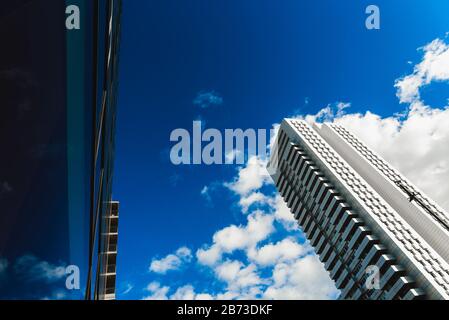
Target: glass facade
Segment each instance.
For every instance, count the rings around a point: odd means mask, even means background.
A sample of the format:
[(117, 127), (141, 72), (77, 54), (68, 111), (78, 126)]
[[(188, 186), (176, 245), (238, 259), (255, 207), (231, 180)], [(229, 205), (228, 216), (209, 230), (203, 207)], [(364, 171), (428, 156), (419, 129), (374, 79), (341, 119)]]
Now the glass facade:
[[(103, 295), (100, 275), (108, 268), (102, 254), (109, 244), (102, 240), (108, 226), (105, 217), (110, 216), (114, 147), (118, 59), (120, 31), (121, 0), (10, 0), (0, 4), (0, 36), (3, 42), (0, 54), (0, 299), (98, 299)], [(67, 29), (66, 20), (79, 18), (79, 28)], [(79, 269), (79, 287), (76, 275)], [(70, 9), (78, 7), (79, 13)]]

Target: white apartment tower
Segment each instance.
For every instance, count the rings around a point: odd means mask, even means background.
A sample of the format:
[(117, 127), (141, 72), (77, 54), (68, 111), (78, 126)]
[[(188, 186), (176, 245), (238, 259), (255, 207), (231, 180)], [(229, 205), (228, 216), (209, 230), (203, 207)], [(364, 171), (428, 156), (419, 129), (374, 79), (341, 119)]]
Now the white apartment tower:
[[(279, 191), (341, 293), (340, 299), (449, 299), (449, 217), (447, 213), (385, 161), (344, 128), (333, 124), (319, 124), (309, 125), (305, 120), (285, 119), (282, 123), (268, 165), (268, 169)], [(367, 285), (367, 279), (377, 272), (379, 281), (374, 285)]]

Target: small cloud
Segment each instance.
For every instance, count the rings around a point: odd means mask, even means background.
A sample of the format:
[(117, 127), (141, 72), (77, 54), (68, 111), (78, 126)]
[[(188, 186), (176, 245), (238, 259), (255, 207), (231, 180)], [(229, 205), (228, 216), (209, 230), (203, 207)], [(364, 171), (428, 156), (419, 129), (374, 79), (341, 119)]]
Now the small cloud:
[(213, 296), (207, 293), (196, 293), (194, 287), (191, 285), (185, 285), (185, 286), (178, 288), (174, 294), (169, 298), (172, 300), (212, 300)]
[(159, 282), (151, 282), (146, 288), (146, 289), (150, 294), (150, 295), (143, 298), (143, 300), (168, 300), (168, 299), (167, 295), (170, 289), (168, 286), (164, 286), (163, 288)]
[(214, 91), (200, 91), (197, 95), (195, 99), (193, 100), (193, 104), (200, 107), (200, 108), (204, 109), (208, 108), (212, 106), (219, 106), (223, 104), (223, 99), (219, 94)]
[(65, 266), (61, 265), (55, 265), (48, 263), (50, 262), (40, 260), (36, 257), (32, 255), (24, 255), (15, 261), (14, 270), (15, 272), (29, 281), (38, 281), (55, 282), (66, 276), (66, 270)]
[(169, 271), (179, 270), (183, 264), (191, 261), (192, 256), (190, 248), (185, 247), (180, 247), (174, 254), (170, 254), (163, 258), (158, 260), (157, 259), (153, 259), (149, 268), (150, 271), (156, 273), (161, 274), (165, 274)]
[(143, 300), (169, 300), (167, 299), (174, 300), (211, 300), (215, 298), (212, 295), (207, 293), (197, 293), (192, 285), (185, 285), (181, 287), (177, 288), (175, 292), (169, 296), (170, 287), (166, 286), (161, 286), (160, 282), (152, 282), (146, 287), (146, 291), (147, 291), (151, 294), (143, 298)]
[(332, 122), (335, 118), (339, 118), (345, 115), (347, 111), (344, 111), (352, 105), (350, 103), (342, 102), (335, 102), (337, 103), (330, 104), (328, 105), (324, 108), (320, 110), (317, 114), (313, 115), (308, 115), (304, 117), (305, 120), (311, 123), (316, 122)]
[(449, 81), (449, 44), (445, 43), (445, 41), (437, 38), (420, 49), (423, 53), (423, 57), (421, 62), (414, 66), (414, 70), (412, 74), (408, 75), (396, 80), (395, 87), (397, 90), (397, 96), (401, 103), (408, 103), (412, 104), (421, 102), (420, 91), (421, 88), (435, 81)]
[(209, 193), (209, 188), (208, 186), (204, 186), (202, 190), (201, 191), (201, 195), (209, 202), (213, 201), (212, 200), (211, 197)]
[(245, 196), (241, 196), (240, 201), (239, 199), (239, 204), (242, 209), (242, 213), (246, 214), (250, 208), (251, 207), (255, 205), (260, 205), (269, 204), (271, 199), (271, 198), (260, 192), (254, 192)]
[(128, 283), (127, 282), (126, 287), (122, 293), (122, 295), (126, 295), (133, 290), (134, 286), (132, 284)]
[(238, 226), (234, 225), (231, 225), (216, 232), (213, 237), (213, 244), (209, 246), (205, 246), (196, 252), (196, 256), (199, 263), (203, 265), (210, 266), (214, 265), (219, 262), (224, 254), (231, 254), (236, 251), (243, 250), (254, 246), (266, 239), (275, 231), (273, 223), (275, 218), (270, 214), (266, 214), (260, 211), (256, 211), (248, 215), (247, 220), (247, 224)]
[(222, 186), (222, 183), (220, 182), (213, 182), (208, 185), (203, 187), (200, 193), (201, 195), (206, 201), (209, 206), (213, 206), (212, 195), (210, 195), (220, 187)]
[(259, 265), (266, 266), (272, 266), (283, 262), (296, 260), (305, 255), (313, 254), (313, 249), (310, 245), (306, 244), (299, 244), (294, 237), (290, 237), (280, 241), (276, 243), (270, 243), (263, 246), (259, 248), (255, 247), (248, 250), (248, 257), (255, 263)]
[(66, 300), (67, 298), (67, 293), (61, 290), (56, 290), (58, 291), (53, 292), (51, 296), (47, 296), (41, 299), (42, 300)]

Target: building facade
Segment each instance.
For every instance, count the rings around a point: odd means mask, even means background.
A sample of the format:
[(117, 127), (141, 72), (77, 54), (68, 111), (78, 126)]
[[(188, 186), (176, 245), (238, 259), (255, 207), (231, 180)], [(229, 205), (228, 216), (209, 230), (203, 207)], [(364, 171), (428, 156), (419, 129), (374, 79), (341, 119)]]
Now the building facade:
[[(102, 285), (104, 270), (108, 269), (108, 260), (103, 257), (110, 244), (103, 235), (108, 229), (108, 218), (116, 205), (111, 200), (114, 157), (114, 145), (119, 63), (121, 0), (10, 0), (0, 4), (0, 36), (5, 44), (0, 51), (0, 158), (0, 275), (0, 299), (99, 299), (111, 291), (113, 277), (108, 279), (108, 286)], [(67, 285), (66, 279), (72, 271), (77, 273), (73, 284)]]
[(279, 191), (341, 293), (340, 299), (411, 299), (449, 299), (449, 247), (448, 214), (379, 156), (343, 127), (332, 124), (319, 124), (309, 125), (305, 120), (285, 119), (282, 123), (267, 167)]
[(118, 237), (119, 202), (115, 201), (112, 201), (109, 210), (109, 214), (103, 217), (105, 227), (105, 231), (101, 235), (103, 244), (105, 244), (102, 250), (100, 258), (102, 259), (101, 265), (103, 269), (100, 271), (99, 288), (95, 291), (99, 292), (98, 300), (115, 300), (116, 296), (117, 253)]

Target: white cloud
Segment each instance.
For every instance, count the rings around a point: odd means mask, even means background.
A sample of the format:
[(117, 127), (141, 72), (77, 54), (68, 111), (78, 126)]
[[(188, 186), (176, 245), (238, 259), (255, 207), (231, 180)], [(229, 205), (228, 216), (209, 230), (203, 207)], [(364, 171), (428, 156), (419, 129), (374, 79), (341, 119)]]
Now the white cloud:
[(212, 204), (212, 199), (210, 193), (210, 188), (208, 186), (204, 186), (200, 193), (202, 197), (206, 200), (209, 205)]
[(208, 107), (215, 106), (219, 106), (223, 104), (223, 99), (219, 94), (214, 91), (202, 91), (197, 94), (197, 95), (195, 99), (193, 100), (193, 104), (203, 109), (210, 108)]
[(58, 265), (50, 264), (49, 262), (40, 260), (36, 257), (32, 255), (24, 255), (16, 260), (14, 267), (15, 272), (26, 279), (30, 281), (38, 281), (43, 280), (49, 282), (53, 282), (65, 277), (66, 273), (66, 269), (65, 265)]
[[(271, 191), (262, 191), (263, 187), (273, 184), (266, 170), (266, 161), (253, 156), (248, 162), (246, 166), (240, 168), (237, 175), (231, 183), (224, 184), (239, 197), (238, 203), (244, 215), (256, 204), (265, 204), (264, 210), (257, 209), (247, 214), (247, 225), (231, 225), (216, 232), (213, 237), (211, 245), (203, 247), (196, 252), (196, 256), (199, 263), (210, 268), (214, 273), (216, 278), (226, 284), (226, 290), (212, 295), (216, 299), (249, 299), (264, 298), (266, 289), (271, 288), (266, 297), (275, 290), (280, 297), (282, 286), (275, 282), (273, 275), (261, 276), (261, 272), (266, 275), (269, 270), (275, 271), (277, 267), (286, 263), (293, 264), (310, 255), (314, 255), (309, 244), (300, 244), (290, 237), (275, 243), (267, 242), (275, 230), (274, 221), (280, 222), (279, 231), (283, 229), (287, 232), (298, 232), (297, 236), (300, 237), (299, 229), (297, 223), (281, 197)], [(308, 294), (302, 291), (310, 289), (297, 283), (287, 283), (290, 294), (297, 297), (303, 296), (318, 297), (322, 299), (333, 298), (329, 293), (336, 294), (336, 290), (323, 267), (318, 261), (319, 275), (323, 276), (322, 283), (327, 286), (321, 291), (314, 290), (314, 294)], [(233, 258), (237, 252), (243, 253), (243, 258)], [(305, 272), (298, 277), (309, 277), (309, 273)], [(342, 111), (346, 105), (342, 104), (338, 106)]]
[(259, 242), (266, 239), (274, 230), (273, 222), (274, 220), (272, 215), (266, 214), (260, 211), (256, 211), (247, 216), (247, 224), (244, 226), (231, 225), (216, 232), (213, 237), (213, 244), (208, 247), (197, 250), (197, 259), (202, 264), (211, 266), (217, 263), (221, 258), (224, 253), (230, 254), (237, 250), (242, 250), (254, 246)]
[(246, 196), (242, 196), (239, 201), (239, 205), (241, 206), (242, 210), (243, 213), (247, 213), (249, 208), (254, 205), (259, 204), (268, 204), (270, 201), (270, 197), (268, 197), (262, 193), (260, 192), (254, 192), (252, 193), (251, 193)]
[(174, 254), (170, 254), (163, 258), (158, 260), (157, 259), (153, 259), (150, 265), (149, 270), (156, 273), (163, 274), (167, 273), (168, 271), (179, 270), (185, 262), (190, 262), (192, 257), (191, 250), (186, 247), (181, 247)]
[(222, 251), (220, 247), (218, 245), (214, 244), (212, 246), (203, 248), (197, 250), (196, 255), (197, 259), (199, 263), (204, 265), (211, 266), (215, 264), (220, 260), (222, 255)]
[(245, 196), (254, 191), (260, 189), (263, 185), (271, 183), (271, 180), (266, 169), (267, 160), (262, 160), (255, 156), (252, 156), (248, 161), (247, 165), (240, 168), (237, 176), (232, 183), (225, 183), (225, 186), (240, 196)]
[(246, 266), (240, 261), (236, 260), (229, 260), (222, 263), (215, 268), (215, 272), (217, 276), (217, 278), (227, 283), (227, 288), (228, 290), (236, 293), (241, 291), (246, 292), (248, 288), (254, 287), (263, 284), (263, 280), (259, 276), (257, 271), (257, 266), (253, 264), (250, 264)]
[(146, 290), (150, 293), (149, 295), (144, 297), (143, 300), (166, 300), (168, 299), (167, 295), (170, 289), (168, 286), (161, 286), (159, 282), (152, 282), (147, 286)]
[(433, 81), (445, 81), (449, 80), (449, 45), (440, 39), (436, 39), (419, 50), (421, 50), (425, 53), (422, 60), (419, 64), (415, 65), (413, 73), (397, 80), (395, 86), (397, 89), (397, 95), (401, 103), (412, 103), (420, 101), (420, 90), (423, 86), (428, 85)]
[(351, 105), (350, 103), (342, 102), (335, 102), (337, 103), (327, 105), (326, 107), (320, 110), (317, 114), (313, 115), (307, 115), (303, 118), (307, 121), (311, 123), (315, 122), (330, 121), (336, 117), (339, 117), (345, 114), (345, 109), (349, 108)]
[(209, 191), (209, 190), (208, 186), (204, 186), (202, 190), (201, 191), (201, 195), (208, 195)]
[[(157, 284), (152, 284), (149, 298), (180, 299), (253, 299), (282, 297), (287, 298), (310, 298), (329, 299), (334, 298), (337, 292), (322, 264), (317, 260), (311, 260), (315, 263), (308, 262), (305, 266), (299, 262), (314, 254), (308, 244), (299, 244), (292, 236), (276, 242), (270, 242), (270, 237), (275, 231), (275, 221), (279, 222), (278, 231), (289, 232), (298, 232), (294, 237), (302, 238), (296, 223), (281, 197), (274, 193), (273, 188), (263, 191), (264, 186), (273, 185), (265, 169), (266, 161), (253, 157), (244, 167), (240, 168), (232, 183), (226, 184), (239, 198), (238, 202), (246, 219), (246, 224), (238, 225), (231, 225), (219, 230), (213, 235), (211, 244), (197, 250), (196, 254), (197, 262), (211, 271), (216, 280), (225, 284), (224, 290), (216, 292), (197, 293), (192, 285), (187, 285), (172, 289)], [(286, 265), (290, 265), (303, 272), (295, 277), (291, 275), (282, 283), (278, 280), (281, 268)], [(252, 205), (258, 203), (265, 203), (265, 208), (250, 211)], [(307, 279), (317, 280), (317, 285), (322, 288), (312, 288)], [(310, 265), (318, 269), (311, 271)], [(210, 191), (205, 187), (204, 192)]]
[(213, 296), (209, 294), (205, 293), (196, 293), (194, 287), (191, 285), (187, 285), (177, 289), (175, 293), (169, 297), (172, 300), (212, 300)]
[(263, 295), (264, 299), (271, 299), (280, 300), (278, 299), (293, 300), (328, 299), (335, 298), (338, 294), (333, 282), (329, 277), (316, 256), (308, 255), (302, 258), (290, 263), (280, 263), (275, 266), (272, 276), (273, 282), (265, 291)]
[(61, 290), (57, 290), (54, 292), (49, 296), (47, 296), (41, 299), (42, 300), (63, 300), (67, 299), (67, 292)]
[(121, 294), (123, 295), (127, 295), (129, 293), (134, 289), (134, 285), (133, 285), (129, 283), (128, 284), (127, 282), (126, 287)]
[[(244, 215), (255, 204), (267, 204), (264, 210), (255, 210), (248, 214), (246, 225), (231, 225), (220, 230), (214, 234), (212, 244), (197, 251), (196, 256), (200, 264), (210, 267), (216, 278), (226, 284), (226, 290), (212, 295), (216, 299), (253, 299), (285, 294), (281, 292), (282, 286), (273, 278), (273, 274), (263, 277), (261, 272), (266, 275), (268, 269), (273, 271), (281, 265), (288, 264), (292, 265), (314, 253), (308, 244), (300, 244), (291, 237), (279, 241), (275, 243), (265, 243), (275, 231), (274, 222), (279, 222), (283, 229), (288, 232), (297, 231), (300, 236), (297, 224), (281, 197), (275, 193), (262, 191), (262, 187), (273, 184), (266, 171), (266, 161), (254, 157), (248, 161), (247, 165), (239, 169), (238, 174), (231, 183), (224, 184), (240, 198), (238, 202)], [(300, 283), (291, 283), (292, 281), (286, 281), (290, 295), (298, 297), (304, 296), (325, 299), (333, 298), (337, 292), (322, 265), (318, 262), (316, 266), (319, 269), (318, 273), (313, 273), (310, 278), (316, 278), (320, 274), (323, 278), (319, 284), (326, 285), (321, 291), (315, 288), (311, 294), (302, 291), (311, 289)], [(299, 277), (309, 278), (308, 269), (302, 267), (303, 272)], [(244, 253), (244, 258), (233, 258), (236, 252)], [(270, 289), (266, 296), (264, 293)]]
[(248, 257), (253, 261), (259, 265), (266, 266), (276, 265), (276, 264), (287, 261), (291, 261), (299, 258), (302, 256), (313, 253), (313, 249), (307, 244), (302, 245), (297, 242), (294, 238), (290, 237), (280, 241), (276, 243), (270, 243), (265, 245), (260, 248), (251, 248), (248, 252)]
[(285, 202), (281, 196), (277, 194), (271, 202), (274, 210), (274, 216), (277, 221), (281, 223), (286, 230), (290, 231), (299, 230), (299, 226), (297, 221), (295, 220), (294, 216), (290, 211)]
[(150, 293), (142, 299), (144, 300), (203, 300), (213, 300), (214, 298), (213, 296), (207, 293), (197, 293), (192, 285), (187, 285), (177, 288), (175, 292), (171, 295), (168, 293), (172, 290), (167, 286), (163, 286), (158, 282), (152, 282), (144, 289)]

